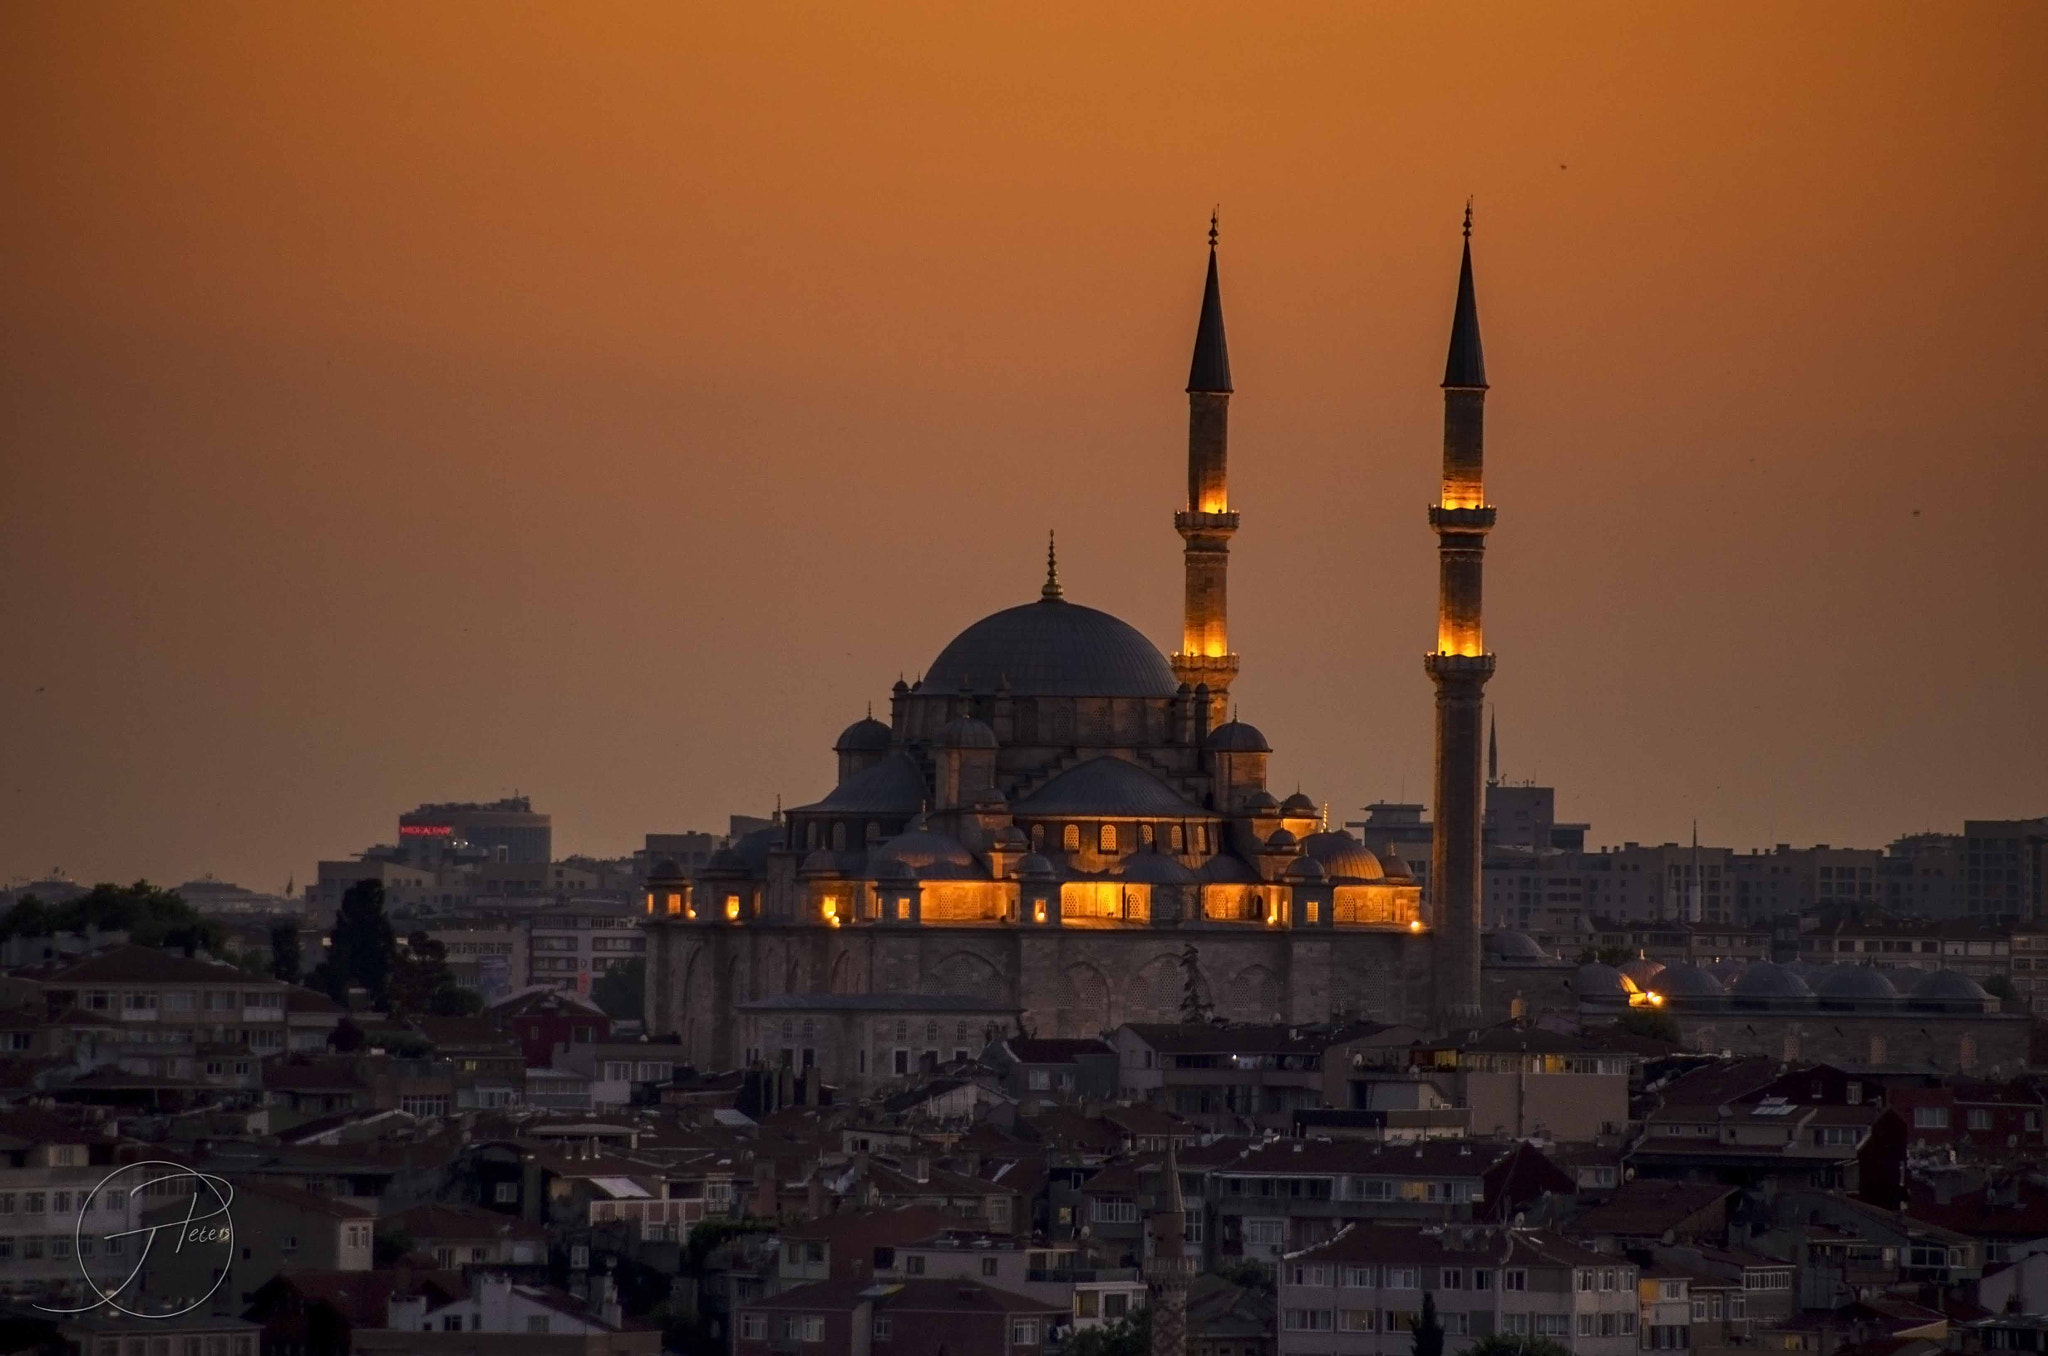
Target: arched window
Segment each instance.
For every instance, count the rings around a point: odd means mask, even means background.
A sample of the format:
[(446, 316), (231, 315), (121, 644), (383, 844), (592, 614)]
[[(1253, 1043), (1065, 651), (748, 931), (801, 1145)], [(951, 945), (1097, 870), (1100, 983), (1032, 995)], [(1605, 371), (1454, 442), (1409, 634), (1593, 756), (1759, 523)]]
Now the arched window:
[(1099, 851), (1103, 853), (1114, 853), (1118, 851), (1118, 839), (1116, 825), (1105, 823), (1099, 828)]
[(1151, 848), (1155, 841), (1155, 829), (1150, 823), (1144, 823), (1139, 826), (1139, 843), (1142, 848)]
[(1183, 826), (1177, 824), (1170, 827), (1169, 840), (1171, 849), (1175, 854), (1185, 851), (1185, 834)]
[(844, 852), (846, 845), (846, 826), (844, 821), (839, 821), (832, 824), (831, 837), (832, 850), (836, 852)]
[(1045, 839), (1045, 826), (1040, 823), (1031, 825), (1030, 834), (1030, 843), (1033, 851), (1042, 851)]
[(869, 846), (876, 844), (882, 839), (879, 822), (870, 820), (865, 824), (864, 839)]
[(1064, 827), (1062, 841), (1063, 849), (1068, 852), (1078, 852), (1080, 848), (1080, 827), (1075, 824), (1069, 824)]
[(1197, 850), (1200, 854), (1207, 855), (1211, 851), (1209, 830), (1207, 824), (1197, 826), (1196, 830)]
[(805, 827), (805, 845), (807, 850), (815, 850), (818, 846), (818, 826), (816, 821), (808, 821)]

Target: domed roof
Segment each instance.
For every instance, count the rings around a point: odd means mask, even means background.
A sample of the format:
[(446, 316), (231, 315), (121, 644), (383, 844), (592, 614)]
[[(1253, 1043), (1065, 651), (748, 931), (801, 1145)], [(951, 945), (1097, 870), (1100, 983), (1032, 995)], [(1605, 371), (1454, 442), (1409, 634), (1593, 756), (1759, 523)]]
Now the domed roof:
[(674, 859), (665, 857), (657, 861), (649, 873), (649, 881), (668, 881), (682, 879), (686, 874), (681, 865)]
[(1346, 830), (1326, 830), (1309, 834), (1301, 840), (1302, 853), (1318, 862), (1330, 877), (1356, 881), (1376, 881), (1385, 878), (1387, 874), (1380, 859)]
[(1746, 970), (1748, 962), (1739, 959), (1729, 958), (1712, 962), (1704, 968), (1719, 981), (1724, 987), (1730, 984)]
[(1201, 868), (1201, 879), (1211, 883), (1258, 884), (1262, 878), (1245, 861), (1231, 854), (1218, 854), (1208, 859)]
[(1734, 997), (1761, 999), (1802, 999), (1812, 997), (1812, 990), (1800, 976), (1788, 967), (1761, 961), (1747, 967), (1727, 991)]
[(1290, 879), (1301, 881), (1321, 881), (1327, 879), (1327, 871), (1314, 859), (1304, 856), (1296, 859), (1289, 867), (1285, 874)]
[(746, 863), (739, 853), (729, 846), (716, 849), (708, 859), (705, 869), (707, 873), (743, 873), (746, 869)]
[(999, 611), (978, 621), (957, 635), (932, 662), (923, 680), (926, 691), (993, 691), (1005, 680), (1015, 694), (1029, 696), (1172, 697), (1179, 686), (1165, 657), (1139, 631), (1112, 615), (1053, 597)]
[(1580, 998), (1606, 998), (1617, 997), (1628, 992), (1627, 983), (1619, 971), (1614, 968), (1598, 962), (1589, 962), (1579, 966), (1573, 976), (1572, 989)]
[(1908, 1000), (1915, 1005), (1941, 1005), (1983, 1010), (1994, 1001), (1991, 995), (1969, 976), (1955, 970), (1939, 969), (1929, 974), (1913, 986)]
[(1387, 880), (1397, 882), (1411, 882), (1415, 879), (1413, 871), (1401, 856), (1391, 849), (1379, 858), (1381, 866)]
[(836, 854), (826, 849), (818, 849), (809, 853), (802, 861), (799, 868), (800, 874), (811, 875), (825, 875), (838, 874), (842, 868)]
[(1263, 789), (1258, 789), (1249, 794), (1244, 802), (1247, 809), (1257, 813), (1268, 814), (1278, 810), (1278, 802), (1271, 794)]
[(812, 805), (797, 808), (807, 810), (878, 814), (913, 814), (930, 798), (930, 792), (921, 769), (907, 754), (897, 751), (848, 777), (821, 800)]
[(999, 747), (997, 738), (992, 728), (983, 722), (968, 716), (962, 716), (950, 722), (939, 731), (937, 742), (943, 747), (954, 748), (995, 749)]
[(1053, 866), (1047, 858), (1035, 851), (1022, 856), (1016, 864), (1016, 873), (1019, 877), (1040, 878), (1049, 878), (1055, 874)]
[(1688, 964), (1680, 964), (1666, 967), (1656, 976), (1654, 989), (1668, 998), (1710, 998), (1723, 996), (1724, 991), (1721, 982), (1707, 970)]
[(1299, 842), (1295, 835), (1284, 827), (1274, 831), (1265, 841), (1265, 849), (1270, 852), (1293, 852), (1298, 850)]
[(1207, 737), (1205, 746), (1209, 751), (1228, 752), (1271, 753), (1271, 747), (1262, 732), (1248, 723), (1232, 720), (1214, 728)]
[(1298, 791), (1281, 802), (1281, 808), (1283, 813), (1291, 817), (1314, 817), (1318, 813), (1316, 803), (1303, 793)]
[(1817, 978), (1814, 987), (1819, 999), (1835, 1001), (1891, 1001), (1897, 998), (1898, 992), (1883, 973), (1869, 966), (1843, 964), (1827, 967)]
[(921, 875), (934, 869), (972, 867), (977, 865), (972, 853), (955, 839), (926, 829), (912, 829), (889, 840), (875, 850), (876, 861), (895, 861)]
[(866, 717), (846, 727), (839, 736), (834, 745), (834, 752), (881, 751), (889, 748), (892, 740), (892, 733), (889, 726), (871, 717)]
[(1123, 880), (1133, 883), (1161, 885), (1188, 885), (1197, 883), (1198, 878), (1195, 873), (1170, 855), (1154, 850), (1132, 853), (1123, 861), (1120, 874)]
[(1179, 819), (1198, 817), (1205, 814), (1152, 772), (1126, 759), (1103, 755), (1066, 770), (1016, 803), (1015, 810), (1025, 816), (1082, 815), (1137, 816)]
[(1660, 962), (1639, 956), (1624, 963), (1618, 968), (1620, 973), (1627, 978), (1640, 990), (1652, 987), (1652, 982), (1666, 967)]
[(1486, 934), (1485, 947), (1488, 954), (1501, 961), (1547, 961), (1553, 959), (1543, 947), (1525, 933), (1514, 930), (1505, 929)]

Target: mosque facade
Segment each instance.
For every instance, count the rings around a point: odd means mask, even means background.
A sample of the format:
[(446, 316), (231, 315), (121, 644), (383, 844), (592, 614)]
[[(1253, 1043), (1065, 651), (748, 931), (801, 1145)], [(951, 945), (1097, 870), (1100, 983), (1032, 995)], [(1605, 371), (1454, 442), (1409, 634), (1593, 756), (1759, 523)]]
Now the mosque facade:
[[(1066, 596), (1051, 550), (1039, 596), (968, 625), (910, 683), (896, 682), (883, 721), (870, 714), (839, 734), (833, 789), (717, 853), (693, 875), (663, 862), (649, 876), (647, 1017), (650, 1031), (679, 1035), (700, 1067), (733, 1067), (758, 1051), (748, 1014), (809, 1008), (871, 1012), (880, 1025), (905, 1019), (889, 1009), (970, 999), (1039, 1036), (1089, 1036), (1128, 1021), (1175, 1021), (1192, 1012), (1236, 1020), (1315, 1022), (1354, 1017), (1436, 1026), (1438, 1012), (1474, 1004), (1478, 965), (1477, 896), (1461, 901), (1473, 916), (1432, 927), (1407, 864), (1375, 855), (1299, 793), (1279, 799), (1267, 785), (1271, 746), (1257, 727), (1236, 717), (1228, 694), (1240, 664), (1227, 635), (1227, 570), (1240, 515), (1230, 505), (1226, 455), (1231, 384), (1213, 229), (1189, 380), (1188, 496), (1172, 521), (1183, 543), (1185, 586), (1181, 650), (1166, 656), (1129, 623)], [(1452, 585), (1445, 586), (1466, 628), (1440, 649), (1467, 656), (1464, 666), (1431, 663), (1440, 690), (1469, 678), (1478, 633), (1476, 563)], [(1457, 355), (1478, 353), (1468, 245), (1447, 390), (1465, 411), (1479, 382)], [(1453, 544), (1475, 556), (1476, 522), (1439, 522), (1468, 534)], [(1476, 483), (1476, 431), (1458, 445)], [(1455, 940), (1449, 963), (1437, 953), (1440, 932)]]

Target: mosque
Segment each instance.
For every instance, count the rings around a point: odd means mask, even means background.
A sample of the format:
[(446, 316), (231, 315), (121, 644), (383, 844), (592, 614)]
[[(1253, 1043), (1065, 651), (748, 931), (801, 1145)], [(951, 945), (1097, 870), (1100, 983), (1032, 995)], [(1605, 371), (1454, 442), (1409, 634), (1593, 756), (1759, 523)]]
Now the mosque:
[(837, 737), (834, 788), (714, 855), (693, 877), (664, 862), (649, 877), (648, 1029), (680, 1036), (700, 1067), (732, 1067), (763, 1049), (760, 1032), (793, 1013), (835, 1014), (850, 1033), (870, 1022), (900, 1039), (918, 1014), (993, 1015), (1041, 1036), (1089, 1036), (1128, 1021), (1175, 1021), (1191, 1009), (1235, 1020), (1314, 1022), (1355, 1016), (1432, 1026), (1478, 1013), (1478, 693), (1494, 662), (1478, 641), (1478, 559), (1493, 512), (1479, 492), (1479, 406), (1485, 386), (1472, 284), (1469, 216), (1446, 381), (1445, 498), (1430, 510), (1444, 562), (1438, 646), (1424, 661), (1438, 689), (1438, 897), (1432, 921), (1407, 863), (1377, 856), (1298, 793), (1279, 799), (1268, 786), (1269, 741), (1234, 712), (1229, 692), (1240, 667), (1227, 631), (1227, 567), (1240, 516), (1230, 505), (1226, 458), (1230, 379), (1214, 225), (1189, 377), (1188, 496), (1172, 522), (1183, 543), (1185, 594), (1181, 649), (1167, 656), (1127, 621), (1066, 596), (1051, 548), (1038, 597), (973, 621), (889, 697), (887, 720), (857, 719)]

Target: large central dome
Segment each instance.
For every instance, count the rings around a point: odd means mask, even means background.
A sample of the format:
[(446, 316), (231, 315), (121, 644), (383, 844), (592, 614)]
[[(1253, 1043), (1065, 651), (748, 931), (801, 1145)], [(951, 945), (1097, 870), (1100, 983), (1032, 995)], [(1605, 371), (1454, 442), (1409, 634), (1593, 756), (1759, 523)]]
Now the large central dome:
[(942, 650), (924, 675), (925, 689), (942, 693), (965, 689), (992, 693), (1005, 680), (1012, 692), (1022, 696), (1172, 697), (1179, 685), (1165, 657), (1135, 628), (1109, 614), (1053, 597), (997, 612), (967, 627)]

